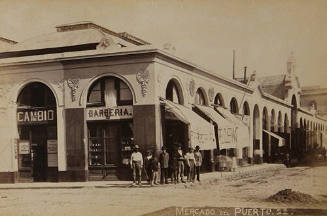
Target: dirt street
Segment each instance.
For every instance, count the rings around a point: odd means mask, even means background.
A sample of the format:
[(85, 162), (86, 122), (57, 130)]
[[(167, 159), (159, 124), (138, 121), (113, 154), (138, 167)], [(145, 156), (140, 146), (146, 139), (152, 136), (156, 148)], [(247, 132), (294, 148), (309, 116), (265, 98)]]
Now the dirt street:
[[(96, 188), (92, 187), (79, 189), (30, 189), (8, 190), (0, 190), (0, 216), (31, 216), (58, 215), (62, 216), (111, 215), (138, 216), (150, 212), (172, 206), (191, 207), (215, 206), (220, 207), (267, 207), (318, 208), (327, 209), (327, 167), (325, 166), (311, 168), (307, 167), (299, 167), (279, 170), (261, 174), (251, 177), (240, 179), (234, 179), (219, 181), (212, 181), (191, 186), (187, 184), (151, 187), (147, 186), (132, 188), (125, 185), (102, 188)], [(276, 203), (265, 201), (268, 197), (284, 189), (290, 189), (311, 195), (320, 202), (313, 204), (294, 203), (292, 204)]]

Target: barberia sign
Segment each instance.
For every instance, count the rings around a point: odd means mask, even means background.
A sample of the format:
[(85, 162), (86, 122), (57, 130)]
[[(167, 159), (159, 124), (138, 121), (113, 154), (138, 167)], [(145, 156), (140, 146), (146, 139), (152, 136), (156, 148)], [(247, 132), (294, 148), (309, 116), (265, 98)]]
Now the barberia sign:
[(118, 106), (116, 107), (112, 107), (108, 108), (104, 107), (92, 108), (87, 108), (86, 113), (87, 111), (87, 120), (114, 120), (125, 119), (129, 119), (133, 117), (133, 107), (131, 106)]
[(17, 120), (18, 124), (33, 124), (54, 122), (56, 119), (56, 113), (55, 109), (34, 109), (32, 110), (29, 109), (25, 110), (18, 110), (17, 113)]

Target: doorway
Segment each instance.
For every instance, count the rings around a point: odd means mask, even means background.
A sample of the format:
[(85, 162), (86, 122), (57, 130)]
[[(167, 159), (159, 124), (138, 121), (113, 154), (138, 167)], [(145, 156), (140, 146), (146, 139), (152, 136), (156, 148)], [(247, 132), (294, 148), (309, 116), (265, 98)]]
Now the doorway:
[[(19, 175), (19, 182), (31, 182), (54, 181), (57, 179), (57, 167), (53, 167), (49, 166), (49, 162), (48, 157), (49, 140), (56, 140), (56, 126), (34, 125), (26, 126), (28, 125), (19, 126), (19, 134), (20, 138), (18, 143)], [(57, 157), (57, 154), (54, 156)]]

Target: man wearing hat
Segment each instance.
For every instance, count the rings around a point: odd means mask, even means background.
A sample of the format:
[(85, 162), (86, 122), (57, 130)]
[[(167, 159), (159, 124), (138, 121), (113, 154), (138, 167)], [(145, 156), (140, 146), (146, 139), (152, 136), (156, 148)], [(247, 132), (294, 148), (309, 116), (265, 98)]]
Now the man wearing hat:
[(161, 170), (161, 178), (160, 183), (163, 184), (168, 184), (168, 175), (169, 159), (169, 155), (166, 151), (166, 147), (164, 145), (162, 148), (162, 151), (159, 157), (160, 166)]
[(190, 147), (189, 150), (190, 151), (185, 154), (186, 169), (187, 171), (187, 180), (193, 182), (194, 182), (195, 174), (194, 176), (195, 162), (195, 158), (194, 151), (192, 147)]
[(200, 151), (199, 152), (200, 148), (198, 145), (195, 148), (194, 156), (195, 162), (195, 173), (197, 177), (197, 180), (200, 181), (200, 168), (202, 164), (202, 155)]
[(135, 144), (133, 153), (131, 155), (130, 163), (131, 167), (133, 170), (133, 185), (135, 185), (137, 180), (138, 180), (138, 184), (141, 185), (142, 170), (143, 166), (143, 159), (142, 155), (139, 151), (139, 146)]
[(184, 155), (182, 149), (180, 145), (178, 145), (178, 148), (176, 152), (175, 153), (177, 161), (177, 168), (178, 166), (177, 173), (177, 181), (179, 184), (179, 177), (183, 184), (184, 183), (186, 182), (183, 180), (184, 174), (184, 159), (185, 161)]

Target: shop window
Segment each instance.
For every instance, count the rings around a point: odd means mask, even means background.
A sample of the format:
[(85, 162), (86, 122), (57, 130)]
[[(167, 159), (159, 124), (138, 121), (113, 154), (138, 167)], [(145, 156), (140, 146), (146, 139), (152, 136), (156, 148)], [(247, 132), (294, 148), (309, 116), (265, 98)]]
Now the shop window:
[(112, 107), (126, 105), (132, 105), (133, 103), (133, 99), (132, 94), (129, 88), (124, 82), (117, 78), (111, 77), (104, 77), (95, 82), (91, 87), (88, 93), (87, 104), (89, 106), (101, 106)]
[(132, 94), (128, 86), (124, 82), (120, 81), (119, 84), (120, 84), (119, 91), (119, 100), (121, 105), (127, 105), (132, 104), (133, 98)]
[(103, 100), (103, 96), (102, 92), (103, 87), (101, 82), (99, 82), (95, 83), (95, 84), (91, 86), (91, 89), (88, 96), (88, 103), (95, 104), (102, 104)]
[(205, 105), (205, 97), (203, 92), (199, 89), (198, 89), (195, 96), (195, 104), (200, 105)]
[(102, 166), (116, 166), (121, 164), (121, 160), (125, 158), (130, 156), (130, 151), (126, 156), (124, 153), (131, 150), (131, 142), (133, 135), (132, 126), (134, 125), (130, 122), (125, 122), (105, 124), (88, 124), (89, 138), (89, 166), (93, 167)]

